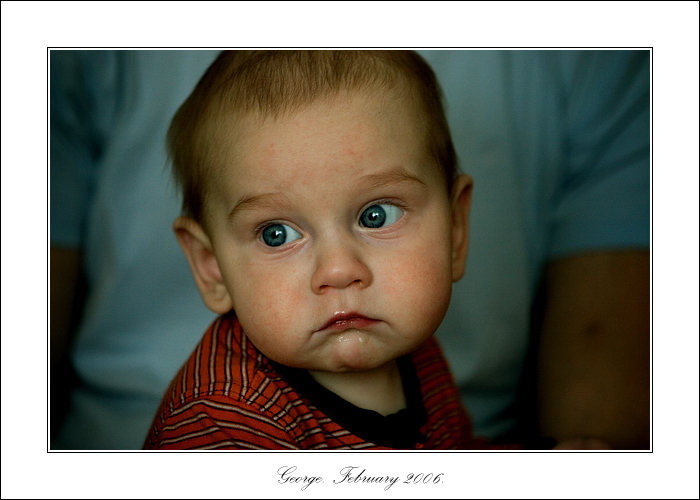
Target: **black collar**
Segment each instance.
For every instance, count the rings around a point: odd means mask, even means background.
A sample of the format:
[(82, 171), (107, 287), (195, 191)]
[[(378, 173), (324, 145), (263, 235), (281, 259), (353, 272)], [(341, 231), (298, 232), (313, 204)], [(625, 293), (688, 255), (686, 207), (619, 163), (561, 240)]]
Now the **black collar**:
[(322, 412), (345, 429), (362, 439), (380, 446), (398, 449), (415, 449), (416, 443), (425, 443), (426, 437), (419, 431), (428, 418), (423, 402), (420, 385), (412, 359), (410, 355), (405, 355), (397, 360), (406, 399), (407, 407), (394, 414), (384, 416), (377, 412), (358, 407), (345, 400), (316, 382), (306, 370), (293, 368), (273, 363), (275, 368), (296, 391)]

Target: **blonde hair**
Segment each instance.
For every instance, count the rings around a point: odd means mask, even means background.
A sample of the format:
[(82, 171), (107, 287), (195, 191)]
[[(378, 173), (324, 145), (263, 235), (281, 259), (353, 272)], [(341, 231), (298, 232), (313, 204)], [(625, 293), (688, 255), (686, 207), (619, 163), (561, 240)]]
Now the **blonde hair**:
[(206, 194), (205, 185), (212, 180), (217, 148), (211, 137), (211, 123), (226, 115), (259, 112), (264, 118), (292, 112), (322, 97), (343, 91), (407, 88), (422, 106), (420, 110), (426, 118), (427, 140), (429, 152), (443, 171), (449, 192), (457, 173), (456, 157), (442, 103), (442, 94), (432, 68), (414, 51), (297, 51), (277, 50), (273, 51), (225, 51), (212, 63), (191, 94), (174, 116), (168, 132), (167, 145), (175, 179), (183, 194), (183, 213), (202, 223)]

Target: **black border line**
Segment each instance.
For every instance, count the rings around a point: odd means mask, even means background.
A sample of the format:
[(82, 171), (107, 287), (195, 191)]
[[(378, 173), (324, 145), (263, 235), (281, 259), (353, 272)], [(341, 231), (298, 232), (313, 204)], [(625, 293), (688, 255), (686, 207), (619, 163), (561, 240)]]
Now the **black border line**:
[[(407, 453), (411, 454), (442, 453), (450, 454), (455, 453), (515, 453), (519, 454), (542, 453), (595, 453), (613, 454), (626, 453), (653, 453), (653, 259), (650, 259), (650, 282), (650, 405), (650, 448), (646, 450), (428, 450), (51, 450), (50, 445), (50, 293), (49, 273), (47, 273), (47, 435), (47, 454), (123, 453), (209, 453), (213, 452), (222, 453), (348, 453), (352, 454), (365, 453)], [(385, 49), (410, 50), (551, 50), (648, 50), (650, 54), (650, 231), (650, 252), (653, 245), (653, 62), (653, 47), (528, 47), (381, 47)], [(50, 51), (55, 50), (173, 50), (223, 50), (231, 47), (73, 47), (47, 47), (47, 138), (47, 201), (50, 193)], [(371, 49), (376, 47), (254, 47), (261, 50), (280, 49), (286, 50), (299, 49), (317, 50), (346, 49)], [(47, 250), (50, 250), (50, 203), (47, 203)], [(50, 270), (50, 251), (47, 251), (47, 270)], [(253, 47), (236, 47), (248, 49)]]

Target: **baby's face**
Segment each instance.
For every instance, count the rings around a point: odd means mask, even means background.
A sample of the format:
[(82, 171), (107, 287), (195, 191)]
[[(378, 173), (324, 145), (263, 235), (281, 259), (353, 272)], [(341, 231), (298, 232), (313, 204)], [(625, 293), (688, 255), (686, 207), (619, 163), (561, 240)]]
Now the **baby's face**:
[(427, 152), (424, 135), (410, 104), (371, 97), (354, 96), (318, 102), (286, 117), (263, 120), (247, 117), (225, 136), (233, 150), (225, 155), (222, 175), (209, 200), (209, 234), (214, 255), (233, 306), (248, 337), (268, 358), (292, 367), (336, 372), (374, 369), (418, 347), (435, 332), (448, 307), (453, 279), (460, 278), (454, 270), (452, 205), (443, 176)]

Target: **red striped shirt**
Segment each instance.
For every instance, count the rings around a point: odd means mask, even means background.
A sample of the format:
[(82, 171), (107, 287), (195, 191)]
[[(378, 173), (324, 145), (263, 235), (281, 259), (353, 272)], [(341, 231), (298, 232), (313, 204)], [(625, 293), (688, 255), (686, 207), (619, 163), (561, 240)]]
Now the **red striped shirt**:
[[(365, 440), (339, 425), (297, 392), (247, 338), (234, 314), (230, 313), (217, 319), (207, 331), (204, 337), (171, 384), (163, 399), (144, 445), (144, 449), (390, 449)], [(420, 390), (428, 420), (419, 430), (426, 438), (424, 443), (416, 443), (416, 449), (468, 449), (489, 447), (484, 441), (471, 439), (471, 422), (460, 401), (459, 394), (437, 342), (432, 338), (411, 355), (420, 384)]]

